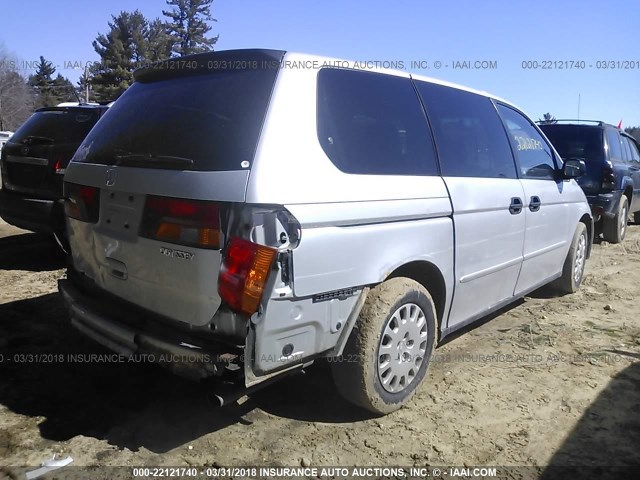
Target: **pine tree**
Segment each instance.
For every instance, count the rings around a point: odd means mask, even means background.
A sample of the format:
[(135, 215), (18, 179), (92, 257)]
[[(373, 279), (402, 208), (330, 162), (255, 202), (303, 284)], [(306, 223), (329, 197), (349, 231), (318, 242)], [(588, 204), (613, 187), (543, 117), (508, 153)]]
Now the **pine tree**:
[(163, 14), (170, 20), (167, 25), (169, 34), (175, 39), (172, 48), (172, 54), (176, 56), (180, 56), (209, 51), (211, 51), (218, 40), (219, 36), (209, 38), (205, 35), (211, 30), (211, 26), (207, 22), (216, 20), (211, 17), (210, 8), (213, 0), (166, 0), (167, 5), (173, 8), (167, 11), (163, 10)]
[(35, 74), (29, 76), (28, 81), (29, 86), (34, 87), (36, 98), (36, 106), (41, 107), (52, 106), (58, 103), (56, 93), (55, 95), (54, 81), (52, 77), (56, 70), (52, 63), (44, 58), (43, 56), (40, 56), (38, 65), (37, 65)]
[(100, 34), (93, 43), (93, 47), (100, 57), (101, 61), (92, 65), (90, 69), (92, 89), (96, 98), (103, 101), (114, 100), (120, 96), (132, 83), (134, 69), (147, 61), (149, 24), (140, 11), (136, 10), (132, 13), (123, 11), (117, 16), (112, 16), (112, 22), (108, 23), (110, 30), (106, 35)]
[(56, 104), (61, 102), (68, 101), (77, 101), (77, 96), (76, 96), (74, 87), (70, 80), (59, 73), (53, 80), (52, 85), (54, 96), (56, 100)]
[(539, 123), (544, 124), (553, 124), (557, 123), (557, 121), (555, 117), (549, 113), (545, 113), (543, 116), (543, 119), (539, 119)]
[(168, 25), (160, 19), (157, 18), (149, 23), (148, 33), (147, 60), (150, 62), (154, 62), (170, 58), (173, 45), (173, 38), (167, 31), (168, 29)]

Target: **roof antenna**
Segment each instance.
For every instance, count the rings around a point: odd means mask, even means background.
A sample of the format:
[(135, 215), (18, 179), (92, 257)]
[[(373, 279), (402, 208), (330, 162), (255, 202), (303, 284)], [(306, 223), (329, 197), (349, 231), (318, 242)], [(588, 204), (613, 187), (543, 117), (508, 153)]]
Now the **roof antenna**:
[(79, 105), (83, 104), (83, 103), (80, 98), (78, 94), (78, 93), (75, 88), (72, 88), (72, 90), (77, 100)]
[(578, 97), (578, 111), (577, 116), (578, 122), (580, 119), (580, 109), (581, 99), (581, 95), (579, 92)]

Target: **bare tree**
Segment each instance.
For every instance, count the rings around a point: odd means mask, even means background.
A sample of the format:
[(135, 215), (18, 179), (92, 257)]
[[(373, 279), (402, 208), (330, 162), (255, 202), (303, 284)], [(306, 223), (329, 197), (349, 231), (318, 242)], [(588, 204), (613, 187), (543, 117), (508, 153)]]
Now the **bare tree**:
[(28, 118), (33, 111), (34, 107), (34, 97), (24, 78), (20, 74), (17, 69), (18, 64), (17, 60), (7, 53), (4, 49), (0, 48), (0, 130), (15, 130)]

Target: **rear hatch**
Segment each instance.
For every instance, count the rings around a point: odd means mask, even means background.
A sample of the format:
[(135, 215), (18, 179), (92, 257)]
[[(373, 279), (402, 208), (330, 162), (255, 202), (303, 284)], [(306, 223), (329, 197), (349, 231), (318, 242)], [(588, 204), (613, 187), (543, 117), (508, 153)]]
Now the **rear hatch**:
[(555, 124), (540, 125), (540, 127), (559, 153), (563, 160), (576, 159), (584, 160), (586, 168), (585, 174), (576, 180), (586, 194), (597, 194), (601, 189), (606, 159), (603, 142), (603, 129), (597, 126), (587, 125)]
[(58, 199), (62, 197), (63, 176), (66, 168), (77, 148), (95, 124), (106, 107), (51, 107), (38, 110), (20, 127), (5, 145), (2, 151), (2, 175), (4, 188), (37, 198), (50, 199)]
[(246, 50), (208, 53), (176, 59), (135, 72), (135, 82), (111, 108), (109, 113), (86, 138), (70, 164), (65, 179), (69, 237), (75, 269), (92, 279), (99, 288), (165, 317), (192, 325), (206, 325), (222, 303), (216, 290), (221, 261), (220, 247), (223, 225), (231, 205), (244, 202), (248, 178), (283, 51)]

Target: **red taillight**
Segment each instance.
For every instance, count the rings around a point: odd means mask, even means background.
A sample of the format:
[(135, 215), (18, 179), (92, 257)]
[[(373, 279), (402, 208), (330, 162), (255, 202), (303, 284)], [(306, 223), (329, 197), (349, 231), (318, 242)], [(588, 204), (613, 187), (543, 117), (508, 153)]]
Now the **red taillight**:
[(100, 190), (96, 187), (86, 186), (65, 182), (64, 186), (65, 198), (65, 212), (68, 217), (89, 223), (97, 223), (99, 216), (99, 204)]
[(217, 204), (212, 202), (181, 199), (153, 196), (147, 196), (140, 232), (140, 236), (170, 243), (203, 248), (217, 249), (220, 245), (220, 230), (219, 209)]
[(234, 237), (230, 240), (225, 252), (218, 280), (218, 291), (221, 298), (232, 310), (250, 315), (257, 311), (277, 252), (275, 249), (267, 247), (239, 238)]
[(58, 156), (54, 165), (54, 170), (56, 174), (64, 175), (66, 169), (63, 165), (63, 159), (62, 155), (58, 155)]

